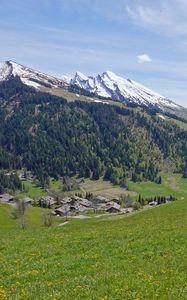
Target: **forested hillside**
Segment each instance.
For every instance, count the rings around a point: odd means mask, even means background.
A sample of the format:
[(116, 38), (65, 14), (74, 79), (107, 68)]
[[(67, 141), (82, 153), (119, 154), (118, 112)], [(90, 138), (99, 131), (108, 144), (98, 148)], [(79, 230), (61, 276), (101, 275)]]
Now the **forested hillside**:
[(65, 99), (37, 91), (22, 84), (18, 77), (0, 84), (0, 169), (19, 169), (25, 167), (36, 175), (43, 185), (49, 176), (56, 178), (60, 175), (76, 175), (98, 179), (101, 175), (114, 183), (125, 184), (125, 178), (130, 177), (135, 181), (148, 179), (159, 182), (158, 172), (163, 169), (185, 173), (185, 156), (187, 152), (187, 132), (161, 119), (153, 112), (146, 111), (142, 108), (119, 107), (105, 104), (89, 103), (76, 101), (69, 104)]

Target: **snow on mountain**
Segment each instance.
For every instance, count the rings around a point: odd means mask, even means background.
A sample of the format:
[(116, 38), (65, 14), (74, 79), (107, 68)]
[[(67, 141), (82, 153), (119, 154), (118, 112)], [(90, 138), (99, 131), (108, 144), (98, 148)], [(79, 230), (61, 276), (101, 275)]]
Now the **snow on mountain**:
[(90, 76), (88, 77), (78, 71), (69, 81), (70, 86), (74, 86), (80, 88), (80, 89), (100, 97), (107, 98), (126, 103), (134, 103), (138, 105), (144, 105), (150, 107), (157, 107), (162, 109), (165, 107), (176, 109), (181, 109), (181, 106), (176, 104), (165, 97), (155, 92), (132, 80), (123, 78), (117, 75), (110, 71), (107, 71), (102, 74), (95, 76)]
[(60, 88), (73, 90), (76, 92), (77, 88), (82, 93), (88, 94), (103, 98), (111, 99), (115, 101), (120, 101), (126, 103), (134, 103), (138, 105), (144, 105), (148, 107), (154, 107), (162, 109), (168, 108), (172, 109), (183, 110), (181, 106), (176, 104), (165, 97), (155, 92), (132, 80), (123, 78), (117, 75), (110, 71), (107, 71), (101, 74), (94, 76), (86, 76), (80, 72), (76, 72), (74, 76), (66, 75), (62, 76), (61, 78), (57, 78), (31, 69), (15, 62), (11, 61), (7, 61), (3, 62), (0, 62), (0, 82), (8, 79), (13, 76), (13, 77), (18, 76), (24, 84), (31, 86), (35, 88), (40, 89), (43, 87)]
[(68, 85), (69, 85), (73, 76), (73, 75), (66, 74), (61, 76), (61, 80), (67, 84)]
[(24, 84), (31, 86), (35, 88), (41, 88), (42, 86), (51, 87), (63, 87), (61, 88), (67, 87), (67, 85), (66, 80), (60, 79), (31, 69), (15, 62), (11, 61), (7, 61), (3, 62), (0, 62), (0, 81), (8, 80), (11, 76), (15, 77), (18, 76)]

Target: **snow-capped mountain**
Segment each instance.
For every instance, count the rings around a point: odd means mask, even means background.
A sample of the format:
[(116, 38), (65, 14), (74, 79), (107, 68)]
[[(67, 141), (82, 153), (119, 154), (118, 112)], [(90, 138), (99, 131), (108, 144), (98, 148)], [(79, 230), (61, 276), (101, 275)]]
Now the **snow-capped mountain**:
[(60, 87), (64, 88), (67, 87), (66, 81), (57, 78), (37, 71), (31, 69), (15, 62), (11, 61), (7, 61), (3, 62), (0, 62), (0, 82), (3, 81), (7, 80), (11, 77), (13, 76), (14, 77), (18, 76), (24, 84), (40, 89), (42, 86), (49, 87)]
[(3, 62), (0, 62), (0, 82), (7, 80), (11, 77), (15, 77), (18, 76), (24, 84), (31, 86), (35, 88), (40, 89), (43, 87), (60, 88), (68, 90), (82, 93), (87, 95), (111, 99), (115, 101), (120, 101), (126, 103), (133, 103), (139, 105), (143, 105), (149, 107), (153, 107), (162, 109), (185, 110), (184, 108), (177, 104), (136, 82), (132, 80), (123, 78), (117, 75), (110, 71), (107, 71), (100, 75), (94, 76), (86, 76), (80, 72), (76, 72), (75, 75), (65, 75), (60, 78), (57, 78), (34, 70), (12, 61), (7, 61)]
[(69, 77), (64, 78), (69, 86), (76, 87), (93, 95), (105, 98), (109, 98), (118, 101), (116, 100), (126, 103), (134, 103), (138, 105), (144, 105), (150, 107), (166, 108), (181, 109), (181, 106), (180, 106), (161, 95), (155, 92), (132, 80), (123, 78), (117, 75), (110, 71), (107, 71), (102, 74), (95, 76), (90, 76), (88, 77), (78, 71), (70, 80)]

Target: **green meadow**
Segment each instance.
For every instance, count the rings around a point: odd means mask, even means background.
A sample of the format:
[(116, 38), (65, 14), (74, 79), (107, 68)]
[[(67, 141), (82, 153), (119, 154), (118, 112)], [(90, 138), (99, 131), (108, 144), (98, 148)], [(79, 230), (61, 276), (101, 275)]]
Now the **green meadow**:
[(0, 299), (15, 300), (38, 300), (43, 299), (48, 300), (77, 300), (119, 300), (123, 299), (136, 300), (164, 299), (181, 300), (187, 299), (187, 284), (186, 277), (187, 271), (186, 242), (187, 220), (187, 199), (173, 202), (126, 216), (118, 216), (107, 218), (93, 218), (85, 220), (72, 220), (64, 226), (60, 227), (55, 226), (48, 228), (41, 226), (40, 221), (42, 210), (37, 208), (30, 208), (27, 214), (29, 226), (26, 230), (21, 230), (18, 225), (18, 221), (10, 218), (10, 206), (0, 205)]
[(47, 194), (47, 193), (44, 189), (39, 186), (38, 186), (31, 180), (24, 180), (23, 183), (25, 187), (25, 190), (27, 191), (17, 193), (16, 197), (22, 197), (27, 196), (33, 199), (37, 199), (43, 196), (46, 196)]
[(153, 182), (147, 181), (143, 182), (135, 183), (131, 181), (128, 181), (129, 189), (139, 194), (143, 197), (166, 196), (172, 195), (173, 196), (180, 199), (186, 197), (187, 199), (187, 180), (183, 178), (181, 174), (165, 173), (161, 173), (162, 180), (162, 184), (157, 184)]
[[(69, 192), (65, 192), (64, 195), (72, 195), (76, 193), (81, 193), (84, 197), (87, 191), (96, 195), (101, 195), (111, 200), (114, 197), (122, 195), (129, 195), (132, 199), (137, 199), (140, 193), (142, 197), (146, 197), (163, 196), (172, 195), (180, 199), (187, 196), (187, 180), (183, 178), (181, 174), (165, 173), (161, 173), (162, 179), (162, 184), (157, 184), (153, 182), (148, 181), (140, 182), (135, 183), (129, 180), (128, 181), (129, 190), (113, 184), (107, 181), (105, 181), (101, 178), (96, 181), (88, 179), (85, 179), (85, 182), (81, 185), (80, 189), (74, 190)], [(47, 192), (43, 189), (30, 180), (25, 180), (24, 183), (26, 190), (25, 192), (17, 193), (18, 197), (28, 196), (34, 199), (38, 199), (42, 196), (46, 196)], [(50, 185), (50, 189), (55, 192), (62, 191), (62, 180), (51, 180)]]

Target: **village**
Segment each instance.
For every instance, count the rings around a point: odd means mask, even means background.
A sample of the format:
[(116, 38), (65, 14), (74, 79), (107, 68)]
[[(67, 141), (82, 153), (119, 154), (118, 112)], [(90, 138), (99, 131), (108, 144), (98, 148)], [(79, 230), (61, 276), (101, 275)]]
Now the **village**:
[(18, 202), (22, 203), (25, 207), (31, 205), (48, 209), (48, 214), (52, 216), (64, 217), (77, 216), (86, 216), (89, 214), (101, 215), (104, 214), (128, 214), (141, 208), (151, 208), (163, 203), (167, 203), (174, 200), (172, 196), (163, 197), (159, 197), (154, 199), (150, 199), (144, 200), (139, 197), (139, 202), (130, 202), (125, 205), (119, 197), (116, 197), (110, 200), (100, 195), (94, 196), (89, 194), (90, 199), (84, 198), (76, 195), (61, 197), (63, 198), (48, 196), (43, 196), (37, 200), (32, 199), (29, 197), (25, 197), (18, 199), (12, 195), (5, 193), (0, 195), (0, 203), (9, 204), (15, 207)]

